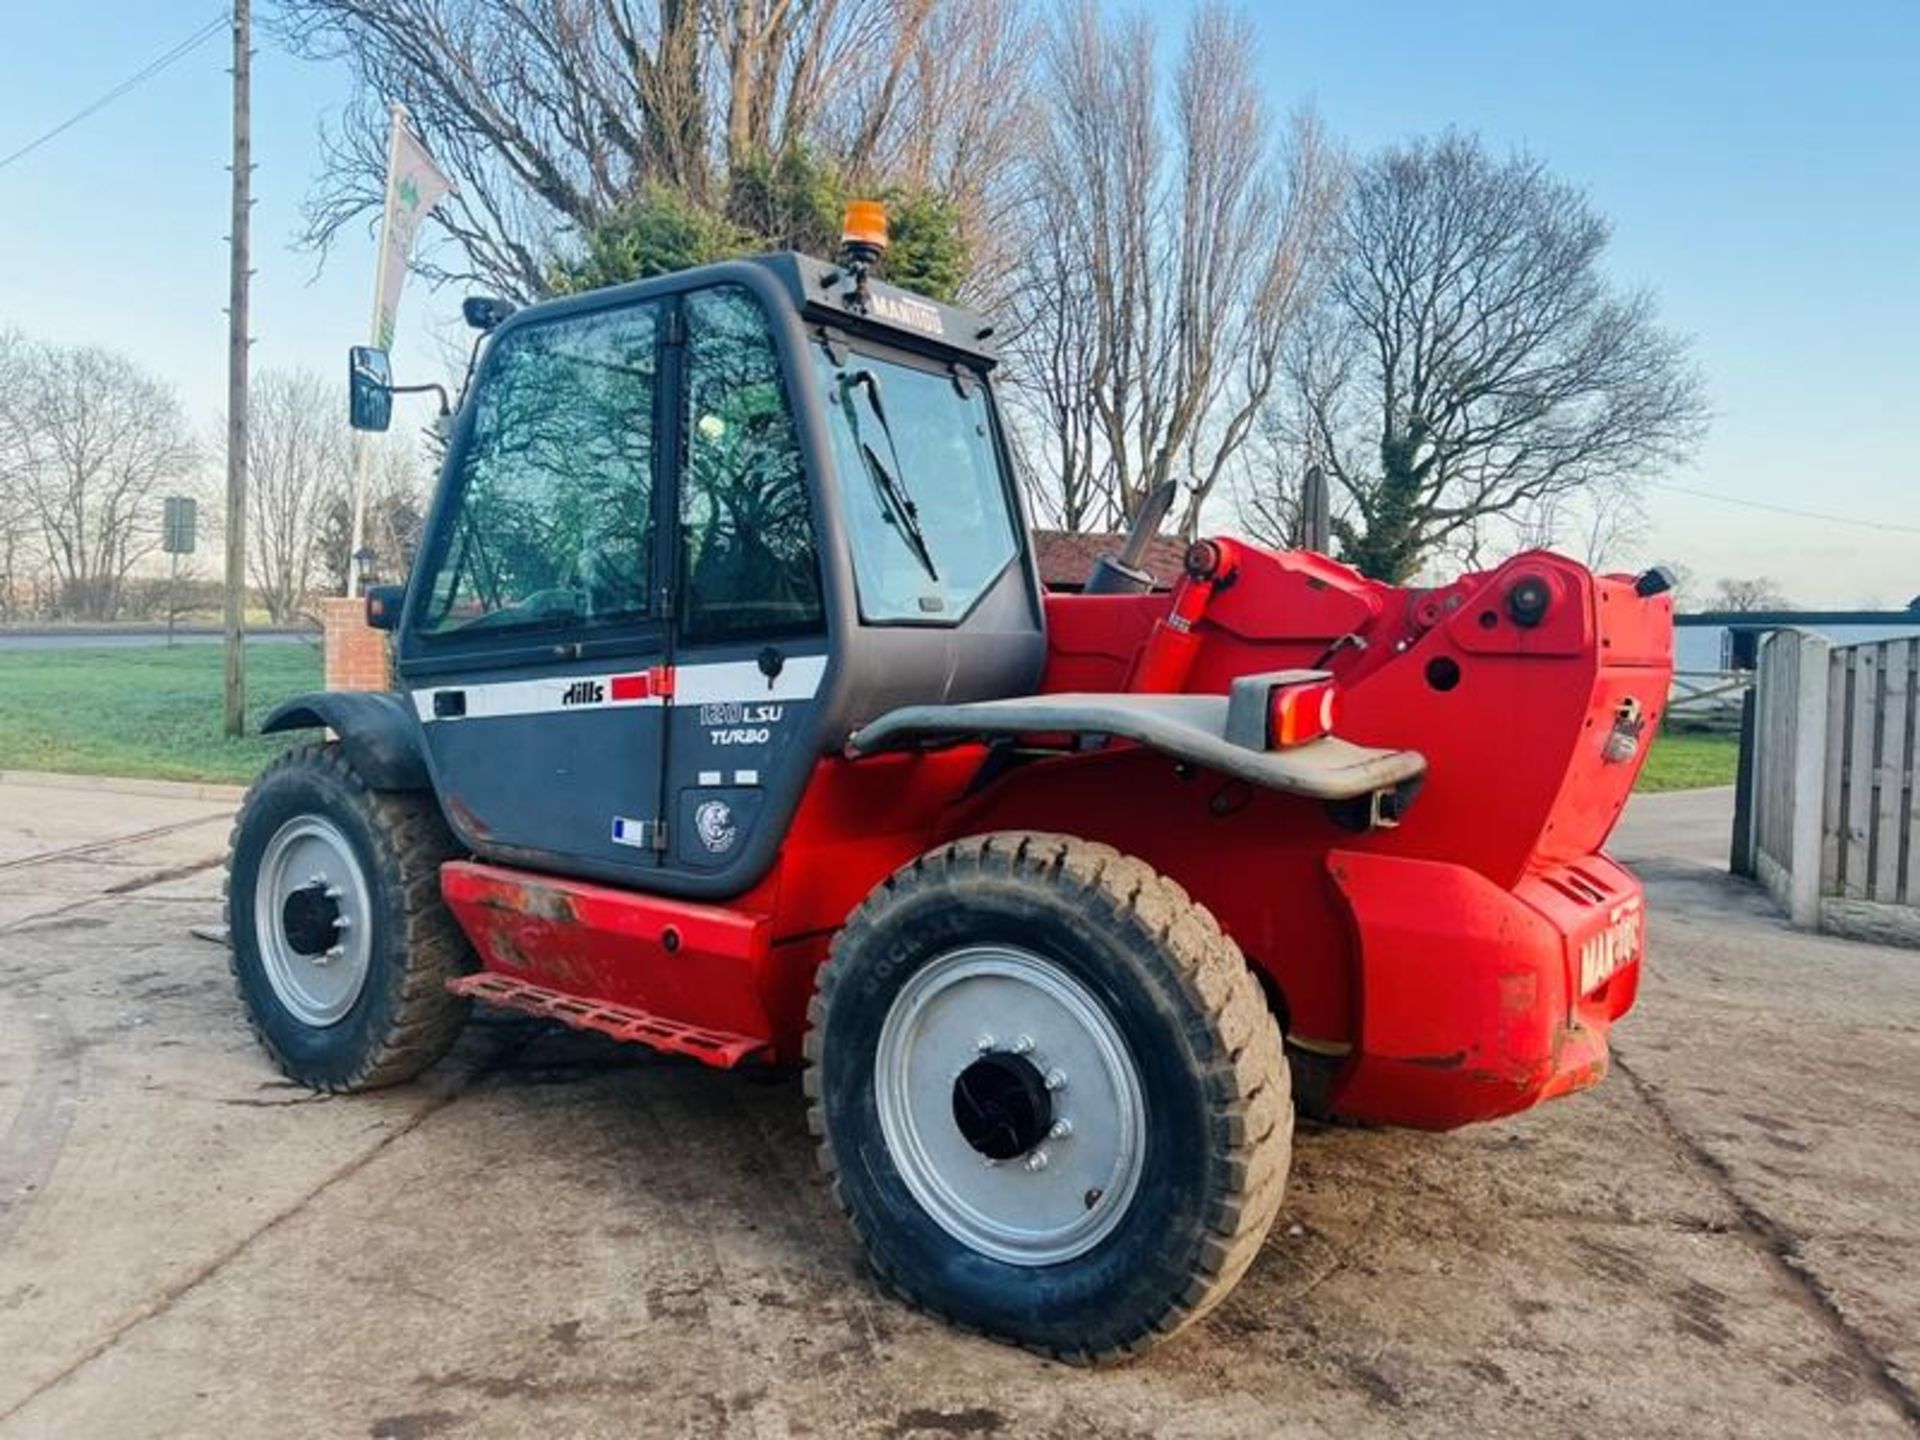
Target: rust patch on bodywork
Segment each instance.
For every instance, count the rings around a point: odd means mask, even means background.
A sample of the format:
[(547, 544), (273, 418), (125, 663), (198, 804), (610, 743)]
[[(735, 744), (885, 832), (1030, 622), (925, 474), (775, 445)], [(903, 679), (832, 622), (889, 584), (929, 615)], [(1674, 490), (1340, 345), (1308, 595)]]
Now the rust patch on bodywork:
[(454, 792), (448, 791), (440, 799), (456, 829), (464, 832), (479, 840), (488, 839), (491, 833), (490, 827)]
[(525, 914), (546, 921), (567, 924), (578, 923), (579, 919), (571, 896), (563, 890), (530, 883), (520, 887), (516, 900), (518, 908)]
[(566, 924), (578, 923), (579, 919), (572, 899), (565, 891), (536, 884), (502, 885), (480, 897), (475, 903), (480, 908), (503, 915), (523, 916), (537, 920)]

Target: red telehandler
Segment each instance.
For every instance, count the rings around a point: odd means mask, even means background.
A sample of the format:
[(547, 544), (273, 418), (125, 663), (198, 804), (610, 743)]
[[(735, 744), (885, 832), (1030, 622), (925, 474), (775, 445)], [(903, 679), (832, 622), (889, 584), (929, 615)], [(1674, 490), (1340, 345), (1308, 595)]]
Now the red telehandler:
[[(1500, 1117), (1595, 1083), (1640, 979), (1642, 890), (1603, 850), (1669, 692), (1672, 609), (1665, 575), (1601, 576), (1543, 551), (1427, 589), (1379, 584), (1324, 556), (1201, 539), (1169, 594), (1133, 566), (1137, 544), (1098, 565), (1082, 594), (1042, 593), (994, 390), (990, 324), (875, 279), (885, 228), (861, 212), (838, 265), (787, 254), (712, 266), (522, 309), (469, 301), (479, 355), (409, 582), (368, 592), (369, 622), (391, 632), (397, 691), (305, 695), (278, 708), (265, 730), (330, 729), (263, 772), (236, 821), (228, 880), (234, 975), (261, 1043), (288, 1077), (341, 1092), (401, 1082), (446, 1053), (476, 999), (726, 1068), (801, 1064), (821, 1163), (884, 1284), (962, 1325), (1071, 1360), (1134, 1354), (1208, 1311), (1246, 1271), (1282, 1201), (1297, 1096), (1318, 1114), (1437, 1130)], [(394, 391), (384, 353), (356, 349), (348, 367), (354, 424), (385, 429)]]

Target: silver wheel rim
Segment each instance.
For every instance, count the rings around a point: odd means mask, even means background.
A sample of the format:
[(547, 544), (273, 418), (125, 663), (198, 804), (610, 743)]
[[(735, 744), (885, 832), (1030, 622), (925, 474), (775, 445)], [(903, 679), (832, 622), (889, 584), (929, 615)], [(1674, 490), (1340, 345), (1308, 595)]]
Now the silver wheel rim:
[(300, 1023), (319, 1029), (336, 1023), (351, 1010), (363, 989), (369, 966), (371, 933), (368, 885), (344, 832), (326, 818), (307, 814), (285, 822), (263, 850), (254, 892), (254, 927), (266, 977), (279, 1003)]
[[(1138, 1185), (1145, 1154), (1146, 1120), (1140, 1078), (1122, 1035), (1090, 991), (1056, 963), (1016, 947), (993, 945), (950, 951), (919, 970), (900, 991), (883, 1022), (875, 1057), (876, 1104), (884, 1142), (902, 1180), (929, 1217), (964, 1246), (992, 1258), (1023, 1266), (1050, 1266), (1086, 1253), (1110, 1234), (1126, 1214)], [(1042, 1078), (1049, 1105), (1043, 1137), (1011, 1158), (992, 1158), (961, 1129), (959, 1088), (985, 1058), (998, 1069), (1029, 1066)]]

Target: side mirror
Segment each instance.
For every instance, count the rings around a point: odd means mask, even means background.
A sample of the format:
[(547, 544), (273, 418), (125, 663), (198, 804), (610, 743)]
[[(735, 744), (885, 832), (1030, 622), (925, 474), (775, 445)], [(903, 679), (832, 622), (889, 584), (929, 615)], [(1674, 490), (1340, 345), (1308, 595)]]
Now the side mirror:
[(352, 428), (359, 431), (385, 432), (390, 426), (393, 394), (390, 362), (387, 352), (376, 347), (356, 346), (349, 349), (349, 420)]
[(365, 591), (365, 613), (367, 626), (378, 630), (391, 631), (397, 627), (404, 602), (405, 586), (397, 584), (382, 584), (367, 587)]
[(510, 302), (500, 298), (481, 296), (471, 296), (464, 300), (462, 306), (463, 318), (470, 327), (481, 332), (491, 331), (513, 314), (516, 307)]

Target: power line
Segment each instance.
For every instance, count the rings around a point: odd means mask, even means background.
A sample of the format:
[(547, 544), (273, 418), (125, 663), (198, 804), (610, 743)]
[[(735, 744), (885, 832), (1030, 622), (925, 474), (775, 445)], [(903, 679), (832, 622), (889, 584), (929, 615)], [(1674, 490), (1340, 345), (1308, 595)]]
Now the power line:
[(21, 159), (97, 112), (183, 57), (200, 44), (226, 26), (229, 17), (223, 11), (202, 27), (125, 80), (34, 140), (0, 159), (0, 170)]
[(1697, 498), (1794, 517), (1876, 530), (1920, 534), (1920, 526), (1837, 515), (1697, 489), (1664, 481), (1655, 481), (1655, 487)]

